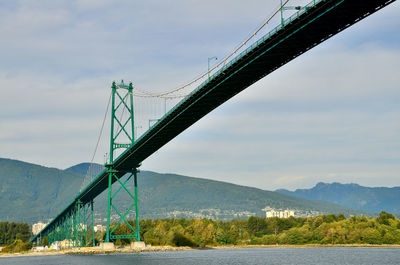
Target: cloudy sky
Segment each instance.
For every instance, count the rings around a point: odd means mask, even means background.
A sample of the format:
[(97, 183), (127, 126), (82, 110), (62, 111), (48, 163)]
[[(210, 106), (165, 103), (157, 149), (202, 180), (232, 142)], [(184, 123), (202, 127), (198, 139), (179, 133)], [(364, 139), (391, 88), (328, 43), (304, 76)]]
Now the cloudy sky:
[[(0, 157), (17, 159), (50, 167), (65, 168), (91, 159), (107, 103), (111, 81), (124, 79), (150, 91), (169, 90), (187, 81), (207, 69), (207, 58), (213, 56), (224, 57), (252, 32), (273, 10), (280, 1), (238, 0), (199, 1), (195, 0), (176, 1), (80, 0), (7, 0), (0, 3)], [(400, 4), (398, 1), (348, 29), (286, 65), (252, 86), (208, 115), (172, 141), (143, 163), (143, 169), (225, 181), (272, 190), (279, 188), (308, 188), (320, 181), (329, 182), (357, 183), (369, 186), (400, 186), (400, 156), (400, 17)], [(108, 148), (108, 141), (104, 138), (94, 162), (102, 163), (104, 154)]]

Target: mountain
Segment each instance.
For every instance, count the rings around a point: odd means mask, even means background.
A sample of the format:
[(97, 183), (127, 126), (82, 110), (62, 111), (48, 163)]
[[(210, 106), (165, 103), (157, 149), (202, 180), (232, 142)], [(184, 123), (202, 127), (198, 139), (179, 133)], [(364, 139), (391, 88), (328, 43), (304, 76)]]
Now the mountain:
[(74, 166), (65, 169), (65, 171), (69, 171), (73, 172), (78, 173), (85, 176), (87, 174), (90, 176), (95, 176), (102, 172), (105, 168), (104, 166), (99, 164), (93, 163), (81, 163)]
[(77, 173), (37, 165), (20, 161), (8, 159), (0, 159), (0, 219), (8, 221), (9, 220), (23, 221), (30, 222), (34, 220), (42, 220), (44, 217), (53, 216), (59, 212), (73, 197), (82, 181), (82, 175)]
[(387, 188), (385, 187), (373, 187), (375, 188), (361, 186), (357, 184), (325, 183), (320, 182), (314, 187), (310, 189), (298, 189), (294, 191), (282, 190), (277, 190), (279, 193), (300, 198), (304, 198), (314, 200), (321, 200), (364, 211), (375, 212), (385, 211), (395, 213), (400, 213), (400, 187)]
[[(295, 209), (300, 213), (342, 213), (348, 215), (366, 214), (366, 213), (331, 203), (301, 199), (274, 192), (222, 182), (183, 176), (174, 174), (161, 174), (149, 171), (143, 171), (138, 174), (139, 198), (139, 207), (141, 218), (159, 218), (174, 217), (231, 219), (236, 218), (246, 218), (251, 215), (264, 216), (262, 209), (268, 206), (279, 209)], [(22, 221), (31, 222), (44, 221), (53, 217), (61, 211), (74, 197), (78, 192), (84, 178), (82, 173), (86, 173), (89, 165), (88, 163), (80, 164), (64, 170), (55, 169), (9, 159), (0, 159), (0, 221)], [(123, 188), (113, 201), (120, 211), (129, 208), (133, 202)], [(106, 192), (103, 192), (95, 201), (96, 218), (104, 220), (106, 205)], [(100, 165), (91, 167), (100, 171), (104, 168)], [(133, 181), (128, 182), (128, 188), (133, 188)], [(113, 185), (113, 193), (118, 189), (118, 185)]]

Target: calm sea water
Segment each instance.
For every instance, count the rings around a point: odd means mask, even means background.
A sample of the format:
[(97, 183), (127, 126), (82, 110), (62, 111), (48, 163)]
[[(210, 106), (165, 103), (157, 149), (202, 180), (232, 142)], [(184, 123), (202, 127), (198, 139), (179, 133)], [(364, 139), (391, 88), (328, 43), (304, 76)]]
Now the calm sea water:
[(400, 249), (382, 249), (360, 248), (320, 248), (298, 249), (275, 248), (267, 249), (240, 249), (218, 250), (202, 250), (170, 252), (121, 254), (103, 255), (78, 255), (56, 256), (32, 257), (0, 258), (0, 264), (57, 265), (68, 265), (72, 264), (91, 265), (102, 265), (108, 264), (121, 265), (130, 264), (153, 265), (157, 264), (170, 265), (192, 264), (195, 265), (216, 265), (227, 264), (231, 265), (240, 264), (284, 264), (309, 265), (313, 264), (318, 265), (363, 265), (367, 264), (386, 265), (396, 265), (400, 264)]

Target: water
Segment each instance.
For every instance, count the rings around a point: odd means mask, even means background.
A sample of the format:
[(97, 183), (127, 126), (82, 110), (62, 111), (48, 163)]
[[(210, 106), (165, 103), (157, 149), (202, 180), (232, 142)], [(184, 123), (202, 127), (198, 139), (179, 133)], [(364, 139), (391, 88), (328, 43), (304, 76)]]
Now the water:
[(162, 264), (163, 265), (182, 265), (186, 264), (199, 265), (218, 265), (227, 264), (231, 265), (242, 264), (261, 264), (266, 265), (273, 264), (286, 265), (284, 264), (309, 265), (364, 265), (368, 264), (387, 265), (396, 265), (400, 264), (400, 249), (376, 248), (308, 248), (301, 249), (283, 248), (261, 248), (257, 249), (238, 249), (216, 250), (202, 250), (171, 252), (138, 253), (128, 254), (96, 255), (76, 255), (54, 256), (30, 257), (0, 258), (0, 264), (5, 264), (54, 265), (68, 265), (72, 264), (89, 265), (104, 265), (108, 264), (119, 265), (133, 264), (148, 265)]

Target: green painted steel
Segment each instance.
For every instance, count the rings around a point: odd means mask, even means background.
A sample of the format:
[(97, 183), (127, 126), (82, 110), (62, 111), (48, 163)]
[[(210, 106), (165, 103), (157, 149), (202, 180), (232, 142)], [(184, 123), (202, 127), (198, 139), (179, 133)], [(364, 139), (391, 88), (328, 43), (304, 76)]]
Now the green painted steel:
[[(129, 238), (133, 238), (137, 241), (140, 241), (139, 229), (138, 225), (135, 230), (128, 221), (127, 217), (134, 209), (136, 219), (138, 224), (139, 216), (138, 209), (138, 200), (136, 176), (137, 168), (139, 164), (134, 166), (131, 170), (117, 170), (114, 166), (115, 151), (122, 148), (127, 149), (135, 143), (134, 134), (134, 116), (133, 93), (133, 86), (131, 82), (127, 87), (123, 81), (119, 84), (113, 82), (112, 87), (111, 121), (110, 144), (109, 162), (106, 164), (108, 175), (107, 220), (107, 228), (105, 242), (109, 242), (114, 239)], [(118, 210), (118, 206), (113, 203), (114, 198), (122, 191), (126, 192), (132, 200), (133, 202), (130, 208), (126, 211), (122, 213)], [(126, 235), (114, 234), (115, 231), (123, 221), (129, 227), (132, 233), (131, 235)], [(133, 175), (134, 176), (135, 186), (134, 196), (126, 185)], [(111, 229), (111, 214), (114, 210), (118, 215), (119, 219), (115, 226)], [(121, 186), (113, 194), (112, 187), (115, 182)], [(129, 116), (123, 121), (123, 115), (126, 112)], [(126, 177), (125, 181), (120, 180)], [(127, 141), (130, 143), (122, 142), (122, 141)], [(116, 114), (120, 114), (120, 117)]]
[[(127, 104), (128, 98), (132, 99), (132, 95), (118, 94), (119, 90), (125, 90), (129, 92), (131, 85), (113, 83), (113, 102), (112, 111), (123, 107), (129, 112), (132, 118), (131, 123), (112, 119), (112, 129), (115, 124), (120, 127), (110, 139), (110, 161), (107, 165), (107, 169), (102, 172), (73, 199), (71, 203), (56, 216), (39, 234), (33, 237), (32, 241), (38, 240), (55, 231), (58, 222), (65, 224), (63, 237), (74, 241), (74, 220), (76, 204), (80, 201), (85, 205), (89, 203), (101, 193), (108, 188), (108, 221), (111, 217), (109, 212), (114, 208), (112, 204), (112, 184), (118, 182), (121, 187), (121, 180), (127, 172), (132, 173), (136, 181), (136, 170), (141, 162), (200, 119), (217, 107), (254, 83), (317, 45), (384, 7), (396, 0), (312, 0), (309, 4), (303, 7), (287, 19), (283, 18), (283, 8), (281, 8), (281, 23), (233, 59), (199, 86), (159, 120), (145, 133), (138, 139), (134, 139), (133, 103)], [(134, 204), (136, 215), (136, 224), (139, 225), (137, 201), (137, 184), (135, 181)], [(111, 235), (109, 220), (108, 223), (108, 240), (124, 237), (130, 238), (134, 235)], [(121, 154), (114, 159), (114, 152), (118, 149), (127, 149)], [(122, 134), (129, 143), (116, 141)], [(119, 213), (120, 222), (125, 221), (126, 213)], [(136, 227), (137, 240), (139, 240), (139, 227)], [(119, 104), (115, 105), (115, 99), (120, 100)]]
[[(140, 240), (140, 235), (139, 218), (139, 214), (138, 201), (136, 201), (135, 207), (136, 207), (136, 241), (139, 242)], [(137, 176), (138, 170), (136, 170), (133, 172), (134, 178), (134, 182), (135, 196), (135, 200), (137, 200), (138, 200), (138, 189)]]
[(92, 199), (90, 204), (91, 206), (91, 212), (92, 228), (92, 245), (94, 248), (95, 244), (95, 233), (94, 226), (95, 228), (94, 221), (94, 212), (93, 201)]

